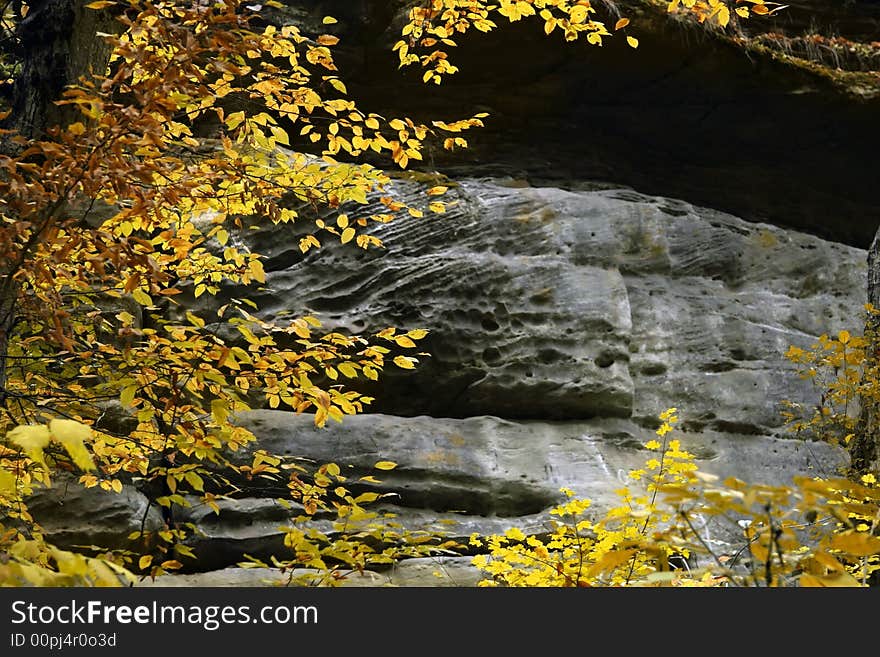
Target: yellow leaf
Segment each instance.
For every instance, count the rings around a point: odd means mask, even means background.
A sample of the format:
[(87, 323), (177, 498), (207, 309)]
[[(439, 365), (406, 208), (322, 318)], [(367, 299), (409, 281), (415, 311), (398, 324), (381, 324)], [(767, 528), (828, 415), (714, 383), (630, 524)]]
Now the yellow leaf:
[(284, 144), (282, 145), (290, 146), (289, 137), (285, 130), (276, 126), (271, 127), (271, 131), (277, 143)]
[(413, 359), (402, 356), (396, 356), (393, 360), (394, 364), (403, 369), (414, 369)]
[(204, 492), (204, 484), (203, 479), (199, 475), (194, 472), (185, 472), (185, 478), (192, 488), (197, 491)]
[(116, 3), (110, 0), (98, 0), (85, 5), (87, 8), (99, 10), (107, 7), (116, 4)]
[(415, 340), (421, 339), (425, 337), (428, 333), (428, 331), (424, 329), (413, 329), (415, 330), (408, 331), (406, 335)]
[(441, 195), (448, 191), (448, 187), (444, 186), (436, 186), (429, 189), (426, 193), (431, 196), (437, 195)]
[(129, 407), (132, 403), (137, 389), (137, 385), (130, 385), (122, 389), (120, 396), (120, 402), (123, 407)]
[(845, 567), (834, 557), (826, 552), (819, 551), (812, 556), (812, 560), (816, 562), (820, 566), (828, 569), (833, 572), (841, 572), (845, 570)]
[(349, 363), (342, 363), (337, 366), (337, 368), (340, 372), (348, 378), (357, 378), (357, 371), (354, 366)]
[(220, 399), (216, 399), (211, 401), (211, 412), (213, 420), (218, 424), (222, 424), (226, 421), (228, 414), (228, 403), (224, 400)]
[(571, 9), (570, 14), (570, 21), (573, 23), (581, 23), (585, 21), (588, 14), (588, 10), (585, 6), (581, 5), (577, 5)]
[(839, 550), (851, 555), (858, 556), (868, 556), (880, 553), (880, 539), (868, 533), (862, 532), (855, 532), (846, 534), (837, 535), (832, 538), (831, 545), (833, 549)]
[(252, 259), (249, 263), (248, 267), (251, 277), (255, 280), (261, 283), (265, 283), (266, 281), (264, 270), (263, 266), (261, 261), (257, 259)]
[(334, 24), (338, 22), (334, 17), (330, 16), (326, 16), (322, 19), (322, 23), (326, 25), (329, 24)]
[(354, 237), (356, 232), (354, 228), (348, 226), (342, 233), (341, 238), (341, 242), (344, 244), (350, 241)]
[(818, 576), (805, 573), (800, 576), (799, 581), (800, 585), (804, 587), (860, 587), (859, 582), (850, 574), (843, 572), (839, 572), (824, 576)]
[(79, 136), (85, 133), (85, 126), (80, 122), (76, 122), (69, 125), (68, 128), (68, 132), (76, 136)]
[(409, 338), (405, 336), (396, 336), (394, 339), (397, 344), (402, 347), (407, 348), (415, 348), (415, 343)]
[(8, 437), (11, 442), (22, 448), (31, 459), (41, 464), (45, 467), (45, 462), (43, 454), (43, 449), (50, 441), (50, 433), (47, 427), (43, 425), (23, 425), (14, 428), (8, 433)]
[(851, 336), (849, 332), (845, 330), (841, 330), (838, 335), (838, 341), (842, 344), (847, 344), (850, 340)]
[(620, 18), (616, 23), (614, 29), (617, 30), (621, 29), (627, 26), (630, 22), (631, 21), (627, 18)]
[(88, 562), (83, 555), (77, 554), (71, 552), (51, 547), (49, 549), (57, 564), (59, 572), (75, 576), (82, 576), (87, 574), (89, 570)]
[(54, 419), (50, 422), (49, 430), (53, 437), (62, 444), (77, 466), (84, 470), (94, 470), (95, 466), (90, 454), (84, 445), (84, 441), (91, 438), (92, 430), (89, 426), (73, 420), (65, 419)]
[(137, 289), (133, 290), (131, 294), (133, 299), (139, 304), (143, 306), (151, 306), (152, 302), (151, 297), (145, 292), (141, 289)]
[(638, 40), (634, 37), (630, 36), (627, 36), (627, 42), (629, 46), (633, 48), (637, 48), (639, 44)]
[(128, 327), (133, 325), (135, 320), (134, 316), (129, 313), (125, 311), (122, 311), (115, 316), (124, 326)]
[(610, 571), (625, 563), (628, 563), (637, 550), (631, 549), (614, 550), (607, 553), (598, 561), (588, 569), (587, 574), (590, 578), (605, 572)]
[(151, 565), (153, 559), (153, 555), (143, 555), (139, 560), (138, 565), (139, 569), (143, 570)]
[(382, 470), (391, 470), (397, 467), (397, 463), (389, 461), (379, 461), (373, 466), (377, 469)]
[(10, 498), (16, 496), (16, 476), (4, 468), (0, 468), (0, 494)]
[(201, 328), (205, 327), (205, 321), (201, 318), (189, 311), (187, 311), (186, 314), (187, 320), (194, 326)]

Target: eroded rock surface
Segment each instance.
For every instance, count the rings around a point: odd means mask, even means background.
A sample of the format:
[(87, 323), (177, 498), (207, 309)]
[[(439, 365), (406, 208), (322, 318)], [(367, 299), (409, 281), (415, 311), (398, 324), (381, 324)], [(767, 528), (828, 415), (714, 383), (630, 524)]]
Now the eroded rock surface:
[[(796, 377), (783, 355), (789, 345), (809, 346), (820, 333), (859, 328), (866, 272), (865, 251), (661, 197), (646, 196), (624, 188), (575, 191), (517, 186), (518, 180), (460, 180), (447, 196), (452, 204), (447, 214), (397, 220), (374, 230), (386, 248), (365, 253), (329, 245), (304, 259), (299, 257), (296, 234), (274, 229), (256, 238), (256, 248), (269, 254), (267, 287), (257, 300), (270, 316), (307, 307), (330, 326), (367, 334), (389, 326), (431, 329), (421, 346), (429, 353), (415, 373), (389, 370), (375, 391), (374, 411), (391, 414), (454, 417), (481, 415), (529, 419), (580, 419), (592, 417), (632, 417), (649, 425), (666, 406), (677, 405), (692, 427), (770, 435), (781, 429), (780, 402), (809, 400), (814, 391)], [(394, 190), (414, 203), (423, 202), (424, 185), (400, 182)]]

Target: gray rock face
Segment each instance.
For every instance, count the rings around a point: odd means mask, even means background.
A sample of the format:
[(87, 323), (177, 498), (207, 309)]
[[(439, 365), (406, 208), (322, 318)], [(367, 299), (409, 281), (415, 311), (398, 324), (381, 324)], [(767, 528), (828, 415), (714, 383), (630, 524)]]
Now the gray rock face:
[[(441, 530), (456, 538), (517, 528), (540, 533), (563, 485), (590, 499), (597, 514), (620, 502), (614, 491), (650, 456), (641, 446), (652, 437), (659, 413), (672, 405), (680, 409), (683, 442), (706, 472), (769, 484), (788, 484), (794, 474), (835, 474), (846, 456), (825, 446), (786, 439), (779, 408), (781, 400), (810, 401), (816, 392), (798, 378), (783, 355), (789, 345), (809, 346), (820, 333), (859, 327), (866, 259), (864, 251), (664, 198), (645, 196), (626, 189), (564, 190), (523, 186), (519, 181), (468, 179), (451, 189), (449, 213), (419, 220), (405, 219), (377, 228), (386, 249), (366, 253), (331, 245), (303, 259), (296, 254), (296, 232), (257, 234), (255, 248), (268, 254), (268, 282), (258, 302), (270, 316), (308, 307), (331, 327), (370, 334), (387, 326), (432, 329), (423, 346), (431, 354), (414, 373), (389, 370), (366, 391), (378, 397), (372, 412), (317, 431), (309, 418), (260, 409), (241, 416), (269, 452), (340, 463), (351, 477), (369, 474), (375, 461), (388, 458), (401, 465), (383, 476), (380, 491), (397, 493), (382, 509), (393, 511), (406, 528)], [(220, 514), (191, 518), (206, 533), (196, 549), (216, 569), (235, 564), (242, 554), (269, 555), (281, 546), (277, 526), (288, 512), (271, 500), (278, 490), (255, 487), (246, 499), (227, 502)], [(741, 542), (741, 528), (707, 520), (705, 540), (723, 549)], [(400, 181), (394, 190), (415, 204), (424, 190), (419, 184)]]
[[(380, 586), (403, 587), (452, 587), (475, 586), (481, 578), (481, 572), (471, 564), (471, 557), (445, 557), (441, 558), (415, 558), (406, 560), (380, 572), (369, 571), (347, 573), (338, 583), (344, 587), (375, 587)], [(297, 569), (288, 574), (260, 569), (229, 567), (210, 572), (160, 576), (154, 580), (145, 580), (137, 586), (177, 587), (188, 586), (206, 587), (287, 586), (291, 576), (295, 578), (307, 575), (312, 571)]]
[[(488, 416), (454, 419), (422, 416), (411, 418), (373, 414), (356, 415), (318, 430), (307, 415), (297, 416), (283, 411), (261, 410), (241, 414), (240, 422), (259, 436), (258, 446), (278, 455), (306, 456), (319, 462), (337, 462), (350, 480), (371, 473), (383, 482), (369, 489), (396, 493), (396, 506), (491, 518), (516, 518), (537, 514), (565, 498), (558, 489), (568, 487), (593, 500), (600, 509), (619, 501), (614, 490), (624, 484), (631, 469), (640, 468), (653, 453), (642, 446), (657, 435), (630, 420), (611, 418), (564, 422), (514, 421)], [(701, 470), (723, 477), (735, 476), (746, 481), (785, 485), (794, 474), (835, 475), (835, 468), (843, 464), (842, 455), (825, 444), (767, 437), (693, 431), (676, 433), (684, 448), (694, 453)], [(399, 465), (389, 472), (376, 472), (372, 466), (379, 460), (391, 460)]]
[(147, 498), (131, 486), (124, 486), (121, 493), (108, 492), (97, 487), (86, 489), (76, 482), (75, 478), (59, 474), (54, 480), (51, 488), (38, 490), (28, 501), (29, 511), (41, 525), (50, 541), (61, 547), (72, 548), (79, 546), (97, 545), (109, 549), (133, 547), (127, 537), (132, 532), (140, 530), (150, 531), (160, 529), (163, 523), (158, 507), (150, 506)]
[[(866, 269), (864, 251), (766, 225), (746, 223), (730, 215), (620, 188), (573, 192), (550, 188), (514, 187), (510, 181), (464, 180), (448, 194), (455, 203), (446, 214), (394, 221), (375, 230), (387, 248), (366, 253), (330, 245), (300, 261), (291, 260), (297, 239), (274, 230), (257, 238), (256, 249), (269, 253), (267, 290), (257, 300), (269, 315), (309, 308), (330, 327), (366, 333), (390, 326), (431, 329), (422, 346), (430, 354), (415, 372), (387, 371), (380, 385), (365, 387), (378, 398), (371, 410), (388, 414), (451, 417), (494, 415), (511, 419), (580, 419), (594, 417), (632, 417), (650, 426), (667, 406), (679, 406), (689, 427), (770, 435), (780, 430), (778, 406), (783, 399), (808, 400), (814, 393), (794, 375), (783, 355), (789, 345), (808, 346), (821, 332), (860, 327)], [(422, 202), (423, 187), (401, 182), (395, 190), (412, 202)]]
[[(309, 457), (321, 462), (335, 461), (351, 479), (371, 473), (383, 483), (370, 489), (393, 493), (400, 520), (413, 529), (427, 526), (464, 539), (474, 531), (492, 533), (513, 526), (539, 532), (545, 511), (565, 499), (559, 488), (566, 487), (591, 500), (598, 515), (621, 502), (615, 491), (625, 485), (640, 486), (627, 478), (630, 471), (641, 467), (654, 453), (642, 446), (657, 435), (631, 420), (612, 418), (562, 422), (522, 421), (514, 422), (490, 416), (449, 419), (422, 416), (411, 418), (370, 414), (348, 418), (342, 424), (316, 429), (307, 416), (292, 417), (287, 412), (266, 410), (249, 412), (241, 417), (242, 423), (260, 436), (259, 446), (273, 453)], [(760, 436), (746, 436), (707, 431), (678, 433), (684, 448), (694, 453), (700, 470), (724, 478), (732, 475), (747, 482), (788, 485), (794, 475), (834, 476), (845, 461), (842, 454), (825, 444)], [(371, 468), (379, 459), (389, 459), (399, 464), (394, 470), (378, 473)], [(719, 542), (736, 540), (729, 528), (716, 538)], [(425, 510), (438, 512), (438, 518), (426, 517)]]
[[(642, 445), (656, 435), (631, 420), (613, 418), (563, 422), (523, 421), (513, 422), (490, 416), (450, 419), (423, 416), (412, 418), (374, 414), (359, 415), (317, 430), (308, 416), (295, 416), (283, 411), (261, 410), (244, 413), (239, 420), (260, 437), (259, 447), (277, 454), (306, 457), (339, 464), (350, 488), (395, 494), (375, 510), (394, 513), (394, 522), (409, 530), (431, 530), (466, 543), (469, 535), (501, 533), (514, 526), (530, 534), (545, 531), (549, 517), (546, 512), (565, 498), (559, 488), (566, 487), (591, 500), (596, 517), (622, 502), (616, 491), (626, 485), (636, 492), (644, 485), (629, 479), (628, 474), (654, 455)], [(278, 488), (255, 481), (248, 487), (247, 498), (222, 501), (219, 515), (202, 508), (185, 518), (197, 525), (202, 536), (193, 542), (202, 569), (222, 571), (207, 580), (193, 579), (206, 585), (233, 572), (253, 584), (265, 577), (279, 579), (263, 570), (223, 571), (244, 560), (245, 554), (264, 559), (287, 554), (279, 529), (301, 511), (286, 509), (274, 500)], [(790, 484), (794, 475), (833, 476), (845, 462), (844, 455), (823, 443), (703, 431), (679, 433), (684, 448), (694, 453), (701, 472), (772, 485)], [(742, 546), (742, 530), (733, 522), (722, 519), (700, 519), (703, 540), (721, 554)], [(392, 471), (378, 473), (372, 466), (379, 460), (391, 460), (399, 464)], [(466, 568), (455, 579), (474, 584), (478, 574)], [(372, 473), (382, 484), (357, 484), (358, 477)], [(378, 577), (372, 584), (414, 585)], [(321, 531), (333, 533), (327, 520), (316, 522)], [(176, 578), (161, 578), (159, 585), (179, 585)], [(460, 558), (453, 558), (449, 565), (461, 570)], [(424, 562), (406, 560), (407, 569)], [(448, 558), (438, 557), (431, 572)]]

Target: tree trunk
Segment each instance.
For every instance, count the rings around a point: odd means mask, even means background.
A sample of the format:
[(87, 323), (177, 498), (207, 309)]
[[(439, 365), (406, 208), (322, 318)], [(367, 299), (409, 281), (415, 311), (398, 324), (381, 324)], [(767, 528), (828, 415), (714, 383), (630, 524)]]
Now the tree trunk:
[(6, 388), (7, 374), (7, 359), (9, 339), (11, 335), (15, 320), (15, 308), (17, 296), (17, 286), (10, 280), (10, 291), (4, 294), (0, 291), (0, 408), (6, 407), (8, 396)]
[(59, 106), (53, 102), (60, 98), (65, 87), (78, 81), (80, 77), (95, 72), (102, 75), (111, 50), (103, 39), (97, 36), (98, 32), (118, 32), (121, 25), (106, 12), (85, 8), (86, 0), (43, 0), (31, 4), (28, 14), (17, 26), (16, 33), (20, 46), (21, 67), (14, 84), (11, 122), (14, 129), (29, 138), (40, 138), (52, 125), (66, 125), (77, 119), (76, 109), (66, 105)]
[[(862, 394), (860, 401), (860, 414), (855, 435), (850, 444), (849, 449), (851, 460), (850, 471), (852, 475), (858, 477), (864, 474), (880, 472), (880, 403), (879, 394)], [(880, 362), (880, 315), (868, 312), (864, 334), (868, 341), (866, 349), (866, 364), (867, 381), (877, 381), (876, 371)], [(867, 302), (880, 310), (880, 230), (879, 228), (868, 251)]]
[[(66, 125), (79, 119), (77, 110), (70, 105), (55, 105), (66, 87), (93, 73), (103, 73), (110, 55), (110, 47), (96, 33), (118, 31), (122, 26), (106, 12), (85, 8), (86, 0), (36, 0), (29, 3), (27, 16), (19, 21), (16, 30), (20, 68), (14, 84), (10, 115), (5, 125), (28, 139), (40, 139), (46, 136), (47, 129), (55, 125)], [(15, 264), (28, 255), (4, 250), (0, 263), (0, 408), (6, 404), (8, 346), (15, 324), (20, 287), (15, 279)], [(7, 140), (0, 149), (12, 157), (21, 147), (12, 147)]]

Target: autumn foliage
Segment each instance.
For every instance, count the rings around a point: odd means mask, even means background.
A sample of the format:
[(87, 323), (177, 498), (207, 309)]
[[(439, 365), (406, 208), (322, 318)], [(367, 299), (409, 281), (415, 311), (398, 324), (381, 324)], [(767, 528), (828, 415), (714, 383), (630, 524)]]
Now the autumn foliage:
[[(442, 185), (426, 189), (423, 205), (406, 204), (392, 195), (388, 173), (367, 161), (405, 168), (421, 160), (429, 142), (450, 150), (467, 147), (466, 131), (482, 126), (486, 115), (421, 123), (405, 116), (384, 117), (356, 105), (333, 58), (336, 35), (306, 35), (293, 25), (268, 25), (238, 0), (209, 3), (98, 0), (86, 6), (114, 17), (119, 30), (95, 36), (107, 42), (110, 57), (68, 84), (58, 101), (70, 121), (30, 132), (5, 128), (0, 163), (0, 510), (0, 584), (111, 585), (177, 569), (193, 554), (186, 542), (192, 528), (179, 521), (174, 510), (198, 502), (218, 511), (217, 500), (234, 495), (241, 479), (266, 476), (284, 482), (297, 509), (283, 531), (290, 554), (254, 567), (310, 568), (318, 574), (296, 583), (335, 584), (347, 573), (408, 556), (456, 549), (438, 536), (413, 535), (386, 524), (367, 508), (379, 494), (355, 493), (335, 463), (309, 469), (275, 455), (249, 450), (256, 437), (236, 422), (236, 414), (259, 405), (312, 414), (318, 427), (368, 409), (372, 399), (359, 391), (359, 382), (377, 379), (388, 366), (411, 370), (426, 355), (416, 350), (430, 327), (387, 328), (371, 336), (323, 331), (319, 320), (307, 315), (283, 322), (264, 318), (247, 291), (266, 283), (262, 255), (249, 249), (245, 237), (254, 225), (311, 224), (298, 246), (305, 253), (332, 239), (364, 250), (383, 246), (369, 230), (373, 224), (445, 211)], [(694, 493), (695, 475), (680, 444), (663, 442), (659, 458), (633, 477), (651, 482), (645, 496), (623, 491), (621, 508), (599, 522), (583, 518), (588, 504), (573, 499), (555, 511), (561, 522), (547, 542), (514, 534), (487, 540), (493, 559), (480, 562), (496, 583), (588, 585), (670, 582), (669, 558), (699, 549), (678, 539), (665, 521), (686, 523), (697, 504), (719, 509), (723, 494), (712, 489)], [(598, 46), (617, 33), (637, 48), (629, 18), (604, 23), (589, 2), (561, 0), (433, 0), (415, 5), (395, 47), (401, 66), (420, 65), (424, 82), (437, 84), (457, 71), (448, 52), (471, 32), (489, 32), (501, 21), (537, 20), (547, 34)], [(164, 528), (133, 533), (129, 550), (74, 553), (51, 546), (28, 510), (27, 498), (65, 471), (84, 485), (113, 493), (135, 484), (163, 511)], [(768, 512), (750, 533), (754, 582), (779, 583), (799, 572), (817, 579), (857, 577), (871, 567), (858, 559), (874, 547), (858, 527), (813, 555), (809, 569), (799, 561), (765, 576), (761, 565), (790, 552), (788, 520)], [(734, 481), (735, 510), (798, 508), (790, 495), (807, 502), (847, 499), (846, 504), (875, 505), (873, 482), (788, 492), (746, 489)], [(668, 6), (724, 28), (732, 18), (726, 2), (674, 2)], [(738, 574), (705, 570), (687, 581), (701, 585), (736, 581)], [(336, 534), (306, 528), (317, 512), (337, 514)], [(750, 0), (733, 10), (741, 18), (772, 11), (765, 2)], [(197, 311), (196, 299), (236, 290), (212, 311)], [(660, 494), (677, 500), (671, 511), (659, 510)], [(336, 19), (323, 19), (330, 32)]]

